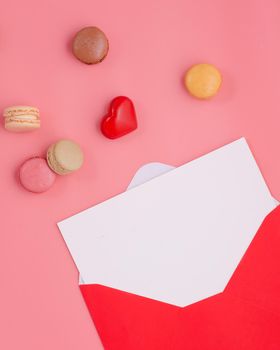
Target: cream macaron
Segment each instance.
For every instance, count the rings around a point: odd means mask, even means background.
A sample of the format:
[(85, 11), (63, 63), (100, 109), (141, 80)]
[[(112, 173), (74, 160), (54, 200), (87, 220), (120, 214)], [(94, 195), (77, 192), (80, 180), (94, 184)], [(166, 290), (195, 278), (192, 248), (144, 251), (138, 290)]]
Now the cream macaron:
[(12, 106), (5, 109), (3, 114), (5, 127), (8, 131), (17, 132), (25, 132), (35, 130), (40, 128), (40, 120), (39, 109), (35, 107), (29, 106)]
[(78, 144), (71, 140), (64, 139), (55, 143), (50, 146), (47, 152), (47, 161), (50, 168), (56, 173), (60, 175), (65, 175), (73, 172), (77, 170), (82, 166), (84, 158), (83, 152)]

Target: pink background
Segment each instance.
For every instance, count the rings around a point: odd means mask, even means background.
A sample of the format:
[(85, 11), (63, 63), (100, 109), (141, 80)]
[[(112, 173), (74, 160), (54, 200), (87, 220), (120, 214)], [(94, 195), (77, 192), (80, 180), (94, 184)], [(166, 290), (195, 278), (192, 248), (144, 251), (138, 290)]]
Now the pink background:
[[(101, 345), (79, 291), (77, 281), (78, 273), (56, 226), (56, 222), (124, 190), (138, 167), (147, 162), (156, 161), (179, 165), (242, 136), (246, 137), (274, 196), (280, 198), (280, 167), (279, 158), (280, 136), (280, 43), (280, 0), (156, 0), (117, 0), (42, 1), (34, 0), (9, 0), (2, 4), (0, 15), (0, 108), (16, 104), (28, 104), (37, 106), (41, 109), (42, 126), (39, 131), (28, 134), (11, 134), (0, 128), (1, 155), (0, 185), (1, 217), (0, 252), (1, 283), (0, 288), (0, 348), (7, 350), (103, 349)], [(17, 167), (27, 158), (34, 155), (44, 155), (49, 144), (60, 138), (72, 138), (81, 144), (85, 152), (86, 161), (82, 170), (72, 175), (58, 178), (56, 184), (49, 192), (39, 195), (28, 193), (21, 188), (16, 179)], [(139, 130), (121, 139), (111, 141), (103, 137), (98, 128), (99, 122), (112, 98), (123, 93), (134, 100), (139, 120)], [(110, 41), (110, 52), (105, 61), (98, 66), (86, 66), (77, 61), (70, 52), (70, 44), (73, 34), (84, 25), (97, 25), (107, 33)], [(191, 98), (184, 89), (182, 79), (185, 71), (190, 65), (199, 62), (209, 62), (219, 66), (225, 79), (219, 95), (211, 101), (198, 101)]]

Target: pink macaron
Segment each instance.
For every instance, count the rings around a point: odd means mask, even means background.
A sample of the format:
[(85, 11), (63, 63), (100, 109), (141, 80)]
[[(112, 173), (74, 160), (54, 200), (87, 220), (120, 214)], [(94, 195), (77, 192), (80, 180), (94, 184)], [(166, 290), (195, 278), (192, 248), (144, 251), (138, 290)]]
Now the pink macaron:
[(48, 167), (47, 161), (44, 158), (36, 157), (35, 158), (31, 158), (25, 161), (21, 166), (19, 172), (19, 178), (22, 185), (25, 189), (31, 192), (37, 193), (41, 193), (46, 191), (51, 188), (55, 181), (56, 177), (55, 173)]

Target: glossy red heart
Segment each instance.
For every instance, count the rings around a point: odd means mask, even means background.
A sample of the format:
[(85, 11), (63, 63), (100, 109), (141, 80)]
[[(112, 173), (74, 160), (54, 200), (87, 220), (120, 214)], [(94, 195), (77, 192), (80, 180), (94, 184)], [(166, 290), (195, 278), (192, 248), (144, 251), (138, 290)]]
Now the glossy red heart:
[(105, 137), (112, 139), (118, 138), (127, 134), (131, 132), (137, 128), (137, 120), (134, 106), (132, 101), (128, 97), (122, 96), (114, 98), (110, 105), (108, 114), (103, 118), (101, 125), (101, 130)]

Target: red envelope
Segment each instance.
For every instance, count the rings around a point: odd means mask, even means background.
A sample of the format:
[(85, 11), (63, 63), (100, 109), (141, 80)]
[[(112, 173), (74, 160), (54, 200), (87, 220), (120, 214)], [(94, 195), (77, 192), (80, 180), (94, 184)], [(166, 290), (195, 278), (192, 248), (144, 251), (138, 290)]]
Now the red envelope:
[(224, 291), (217, 295), (183, 308), (178, 307), (146, 298), (98, 285), (81, 285), (80, 288), (90, 313), (106, 350), (244, 350), (280, 350), (280, 208), (279, 206), (267, 216), (249, 247)]

